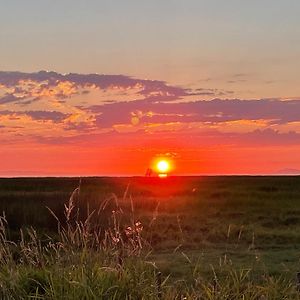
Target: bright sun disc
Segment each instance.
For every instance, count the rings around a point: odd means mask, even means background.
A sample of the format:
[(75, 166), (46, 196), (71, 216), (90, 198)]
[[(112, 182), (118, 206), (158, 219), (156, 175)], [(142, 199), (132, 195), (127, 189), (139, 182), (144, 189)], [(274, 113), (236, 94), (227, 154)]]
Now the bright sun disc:
[(168, 161), (164, 160), (160, 160), (157, 164), (157, 168), (159, 172), (164, 173), (168, 172), (170, 168), (170, 165)]

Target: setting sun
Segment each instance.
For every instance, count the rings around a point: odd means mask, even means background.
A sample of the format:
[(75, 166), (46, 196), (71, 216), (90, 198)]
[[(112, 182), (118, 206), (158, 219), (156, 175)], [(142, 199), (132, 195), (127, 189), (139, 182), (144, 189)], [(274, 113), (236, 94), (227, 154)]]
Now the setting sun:
[(153, 158), (146, 173), (146, 176), (150, 176), (152, 175), (157, 176), (162, 178), (167, 177), (174, 171), (174, 161), (171, 157), (167, 156), (163, 156), (157, 155), (157, 156)]
[(158, 160), (157, 167), (158, 171), (162, 173), (167, 173), (170, 169), (170, 165), (168, 161), (164, 160), (160, 160), (159, 162)]

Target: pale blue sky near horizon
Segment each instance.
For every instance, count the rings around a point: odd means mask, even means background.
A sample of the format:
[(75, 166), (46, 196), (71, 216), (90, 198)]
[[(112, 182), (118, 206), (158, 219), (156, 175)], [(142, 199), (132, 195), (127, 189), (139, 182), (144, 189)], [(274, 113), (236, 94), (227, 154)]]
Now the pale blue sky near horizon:
[[(300, 65), (299, 55), (300, 51), (300, 1), (290, 0), (240, 1), (236, 0), (222, 1), (187, 0), (151, 1), (120, 1), (35, 0), (19, 1), (15, 0), (5, 1), (1, 0), (0, 21), (1, 56), (0, 69), (25, 71), (52, 70), (64, 73), (71, 72), (88, 73), (123, 74), (144, 78), (165, 80), (173, 84), (188, 85), (196, 85), (211, 78), (214, 82), (206, 87), (231, 88), (229, 81), (236, 75), (247, 75), (247, 88), (251, 89), (253, 96), (281, 96), (281, 90), (285, 89), (284, 93), (289, 96), (299, 96), (297, 87)], [(234, 89), (242, 94), (247, 90), (243, 85), (244, 79)], [(277, 82), (276, 87), (261, 85), (267, 83)]]

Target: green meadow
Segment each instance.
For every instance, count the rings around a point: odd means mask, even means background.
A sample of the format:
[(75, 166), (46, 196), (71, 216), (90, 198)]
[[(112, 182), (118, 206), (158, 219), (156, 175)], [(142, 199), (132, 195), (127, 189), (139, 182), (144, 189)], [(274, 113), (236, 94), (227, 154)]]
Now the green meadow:
[(297, 289), (297, 273), (300, 269), (300, 177), (278, 177), (221, 176), (217, 177), (121, 178), (24, 178), (0, 179), (0, 209), (3, 214), (1, 221), (1, 266), (0, 277), (1, 299), (300, 299)]

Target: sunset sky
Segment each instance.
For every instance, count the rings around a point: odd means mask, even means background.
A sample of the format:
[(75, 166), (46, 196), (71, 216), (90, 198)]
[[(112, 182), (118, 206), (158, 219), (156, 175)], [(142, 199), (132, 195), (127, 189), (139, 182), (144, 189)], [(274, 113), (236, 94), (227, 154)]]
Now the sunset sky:
[(143, 175), (155, 157), (169, 157), (174, 163), (174, 174), (273, 174), (289, 172), (288, 168), (300, 171), (300, 0), (256, 0), (250, 1), (230, 0), (226, 1), (206, 0), (153, 0), (105, 1), (45, 0), (1, 1), (0, 18), (0, 176), (32, 176)]

